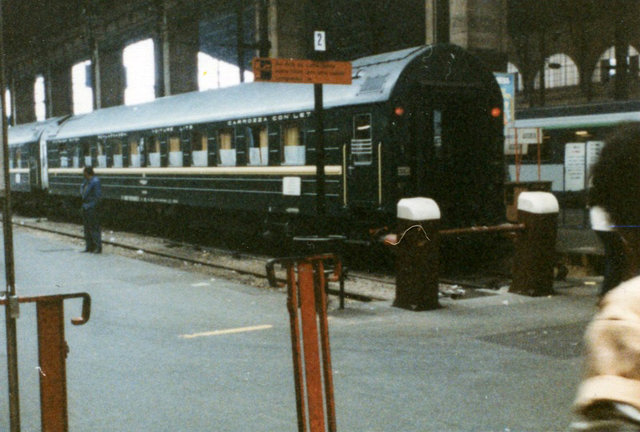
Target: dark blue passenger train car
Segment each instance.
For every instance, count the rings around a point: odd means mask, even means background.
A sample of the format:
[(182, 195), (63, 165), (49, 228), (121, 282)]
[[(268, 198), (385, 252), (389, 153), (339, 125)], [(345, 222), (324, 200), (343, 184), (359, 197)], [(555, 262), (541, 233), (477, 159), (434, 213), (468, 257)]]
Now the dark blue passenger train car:
[(9, 127), (8, 131), (9, 151), (10, 187), (12, 191), (26, 193), (41, 191), (47, 188), (47, 167), (46, 140), (49, 133), (55, 133), (62, 118), (57, 117), (41, 122), (36, 122)]
[[(308, 222), (311, 228), (317, 215), (314, 97), (312, 85), (255, 82), (216, 90), (171, 96), (135, 106), (118, 106), (68, 118), (46, 141), (46, 160), (41, 165), (48, 190), (52, 195), (75, 196), (82, 180), (82, 167), (92, 165), (101, 179), (105, 199), (147, 205), (198, 207), (254, 215), (259, 220)], [(326, 217), (335, 233), (347, 234), (356, 224), (361, 232), (393, 223), (398, 199), (419, 195), (433, 198), (440, 204), (444, 226), (461, 226), (504, 220), (503, 192), (503, 143), (502, 96), (492, 74), (474, 57), (453, 44), (413, 48), (354, 60), (352, 85), (324, 85), (325, 197)]]

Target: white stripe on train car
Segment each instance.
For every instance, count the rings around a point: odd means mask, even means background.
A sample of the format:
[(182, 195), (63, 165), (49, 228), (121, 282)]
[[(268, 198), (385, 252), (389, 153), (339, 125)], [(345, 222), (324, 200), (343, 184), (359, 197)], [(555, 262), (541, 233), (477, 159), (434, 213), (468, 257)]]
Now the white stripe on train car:
[[(311, 176), (316, 175), (316, 167), (311, 165), (303, 166), (265, 166), (255, 167), (251, 166), (235, 167), (171, 167), (161, 168), (157, 167), (135, 168), (94, 168), (96, 175), (147, 175), (151, 176), (164, 175), (241, 175), (256, 176), (260, 175), (275, 176)], [(47, 172), (51, 175), (57, 175), (72, 174), (77, 175), (82, 174), (84, 168), (49, 168)], [(343, 171), (342, 165), (330, 165), (325, 167), (325, 175), (330, 176), (341, 176)]]

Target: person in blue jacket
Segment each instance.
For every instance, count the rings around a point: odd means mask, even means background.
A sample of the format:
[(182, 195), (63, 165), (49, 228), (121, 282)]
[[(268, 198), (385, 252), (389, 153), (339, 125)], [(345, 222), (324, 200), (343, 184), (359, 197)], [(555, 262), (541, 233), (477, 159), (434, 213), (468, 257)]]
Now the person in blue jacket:
[(98, 207), (101, 197), (101, 188), (100, 181), (96, 176), (93, 168), (89, 166), (84, 168), (83, 172), (85, 179), (81, 187), (82, 206), (81, 210), (84, 227), (84, 233), (86, 246), (84, 252), (97, 253), (102, 253), (101, 235), (101, 231), (98, 213)]

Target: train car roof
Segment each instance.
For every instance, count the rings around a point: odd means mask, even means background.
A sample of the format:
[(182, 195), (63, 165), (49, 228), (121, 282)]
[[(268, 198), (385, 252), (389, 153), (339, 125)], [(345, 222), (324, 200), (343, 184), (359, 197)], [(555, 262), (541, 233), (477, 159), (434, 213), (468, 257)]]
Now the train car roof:
[(622, 112), (601, 114), (585, 115), (568, 115), (570, 116), (532, 118), (515, 120), (515, 128), (529, 128), (533, 127), (545, 129), (568, 129), (611, 126), (621, 123), (628, 122), (636, 122), (640, 121), (640, 111), (635, 111), (631, 112)]
[[(112, 107), (73, 117), (62, 124), (54, 139), (65, 139), (184, 125), (229, 120), (260, 117), (283, 113), (310, 111), (315, 107), (313, 85), (277, 83), (254, 82), (213, 90), (188, 93), (160, 98), (144, 104)], [(325, 108), (381, 102), (388, 100), (404, 68), (416, 57), (431, 48), (423, 46), (362, 58), (352, 62), (353, 80), (352, 85), (323, 85), (323, 100)]]
[(49, 128), (55, 128), (58, 123), (62, 120), (62, 117), (55, 117), (43, 121), (28, 123), (8, 127), (8, 138), (9, 146), (18, 146), (26, 143), (38, 141), (45, 130), (52, 130)]

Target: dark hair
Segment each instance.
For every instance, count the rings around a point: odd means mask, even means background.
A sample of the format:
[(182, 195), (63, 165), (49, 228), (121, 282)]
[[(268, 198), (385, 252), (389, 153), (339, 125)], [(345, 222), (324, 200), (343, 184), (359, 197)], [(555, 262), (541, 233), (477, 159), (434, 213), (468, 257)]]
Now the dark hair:
[(603, 207), (609, 214), (614, 224), (619, 225), (640, 225), (640, 123), (625, 123), (617, 128), (613, 134), (605, 140), (605, 144), (598, 161), (594, 166), (591, 173), (592, 187), (590, 194), (590, 205)]
[(94, 168), (90, 166), (86, 166), (84, 169), (84, 173), (85, 173), (90, 176), (94, 176), (95, 174), (93, 169)]

